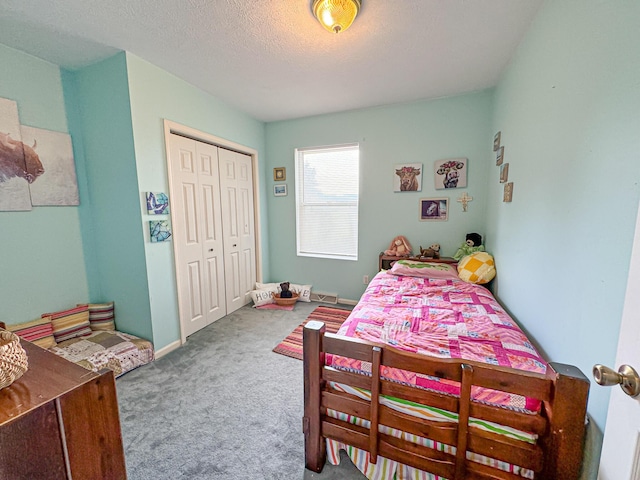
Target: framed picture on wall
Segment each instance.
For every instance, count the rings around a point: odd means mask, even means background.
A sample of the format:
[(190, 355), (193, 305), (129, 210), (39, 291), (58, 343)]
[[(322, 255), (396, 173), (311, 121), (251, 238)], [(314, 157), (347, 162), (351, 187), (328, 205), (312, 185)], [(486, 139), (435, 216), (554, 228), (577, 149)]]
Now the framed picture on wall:
[(494, 139), (493, 147), (493, 151), (498, 151), (498, 150), (500, 147), (501, 136), (501, 132), (500, 131), (495, 134)]
[(275, 185), (274, 186), (274, 196), (286, 196), (287, 194), (287, 185), (285, 184), (277, 184)]
[(273, 173), (274, 181), (285, 181), (286, 179), (286, 168), (284, 167), (278, 167), (273, 169)]
[(498, 148), (496, 152), (496, 166), (498, 166), (502, 165), (504, 158), (504, 147), (502, 146)]
[(509, 163), (503, 163), (505, 164), (501, 165), (500, 172), (500, 183), (506, 183), (508, 179), (509, 167)]
[(503, 202), (512, 202), (513, 188), (513, 182), (509, 182), (504, 184), (504, 191)]
[(449, 198), (424, 198), (419, 200), (420, 208), (420, 221), (446, 221), (448, 218), (448, 214)]
[(147, 192), (146, 195), (147, 210), (148, 214), (168, 214), (170, 213), (168, 196), (163, 192)]
[(394, 168), (394, 192), (415, 191), (421, 191), (422, 177), (422, 163), (405, 163), (403, 164), (396, 164)]
[(447, 159), (435, 161), (434, 167), (435, 189), (441, 189), (464, 188), (467, 186), (467, 168), (468, 158), (456, 158), (452, 159)]

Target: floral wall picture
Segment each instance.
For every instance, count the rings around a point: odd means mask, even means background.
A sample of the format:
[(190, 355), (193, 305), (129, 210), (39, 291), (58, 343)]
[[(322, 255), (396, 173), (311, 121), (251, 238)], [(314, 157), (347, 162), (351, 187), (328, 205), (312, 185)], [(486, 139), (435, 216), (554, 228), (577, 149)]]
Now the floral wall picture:
[(421, 191), (422, 177), (422, 163), (413, 163), (409, 164), (395, 164), (394, 181), (394, 192), (415, 191)]
[(162, 192), (147, 192), (146, 197), (147, 208), (148, 214), (166, 214), (170, 213), (168, 196)]
[(157, 243), (169, 241), (172, 235), (171, 228), (169, 220), (153, 220), (149, 221), (150, 235), (151, 243)]
[(435, 161), (434, 167), (435, 189), (441, 189), (464, 188), (467, 186), (467, 168), (468, 158), (456, 158), (452, 159), (447, 159)]

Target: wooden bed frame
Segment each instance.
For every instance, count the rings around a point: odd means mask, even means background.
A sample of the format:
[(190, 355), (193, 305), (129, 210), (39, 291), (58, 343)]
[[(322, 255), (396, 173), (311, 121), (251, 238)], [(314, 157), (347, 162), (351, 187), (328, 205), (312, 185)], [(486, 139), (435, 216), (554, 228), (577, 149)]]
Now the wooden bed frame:
[[(581, 472), (589, 381), (577, 367), (552, 362), (545, 375), (458, 359), (442, 359), (406, 352), (387, 346), (327, 333), (323, 322), (311, 321), (306, 324), (303, 334), (304, 374), (304, 410), (305, 460), (306, 468), (320, 473), (326, 461), (326, 437), (370, 452), (373, 464), (377, 462), (377, 455), (453, 480), (474, 479), (515, 480), (523, 477), (466, 459), (467, 451), (493, 458), (534, 471), (536, 479), (563, 480), (577, 479)], [(404, 385), (380, 378), (380, 365), (397, 368), (459, 382), (461, 394), (457, 397)], [(472, 385), (542, 400), (539, 414), (522, 413), (511, 409), (469, 401)], [(379, 403), (380, 394), (458, 413), (459, 423), (427, 421), (395, 411)], [(478, 429), (469, 423), (469, 416), (537, 434), (539, 439), (535, 445)], [(378, 425), (385, 425), (456, 447), (456, 454), (451, 454), (425, 447), (379, 432)], [(372, 363), (372, 375), (345, 372), (325, 365), (326, 354), (332, 354)], [(371, 402), (328, 388), (330, 380), (371, 391)], [(327, 416), (328, 408), (370, 421), (371, 428), (365, 428)]]

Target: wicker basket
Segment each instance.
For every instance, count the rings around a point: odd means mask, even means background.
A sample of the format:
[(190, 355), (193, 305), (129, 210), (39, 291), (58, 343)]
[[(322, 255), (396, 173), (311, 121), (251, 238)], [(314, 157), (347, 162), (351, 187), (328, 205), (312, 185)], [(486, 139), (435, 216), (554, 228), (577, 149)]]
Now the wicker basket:
[(296, 303), (299, 297), (300, 296), (296, 293), (292, 293), (292, 298), (280, 298), (280, 294), (272, 294), (273, 297), (276, 304), (282, 306), (288, 306), (292, 305)]
[(28, 367), (28, 362), (26, 353), (20, 344), (20, 340), (18, 336), (11, 332), (0, 329), (0, 389), (7, 387), (26, 372)]

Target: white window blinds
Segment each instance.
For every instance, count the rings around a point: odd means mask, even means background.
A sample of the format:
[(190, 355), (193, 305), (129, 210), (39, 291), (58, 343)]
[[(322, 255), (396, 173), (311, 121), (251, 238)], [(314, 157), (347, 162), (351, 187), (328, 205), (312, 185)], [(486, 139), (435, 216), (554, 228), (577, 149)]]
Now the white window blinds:
[(296, 149), (296, 213), (297, 255), (350, 260), (357, 260), (358, 250), (358, 211), (359, 189), (359, 148), (358, 144), (312, 148)]

